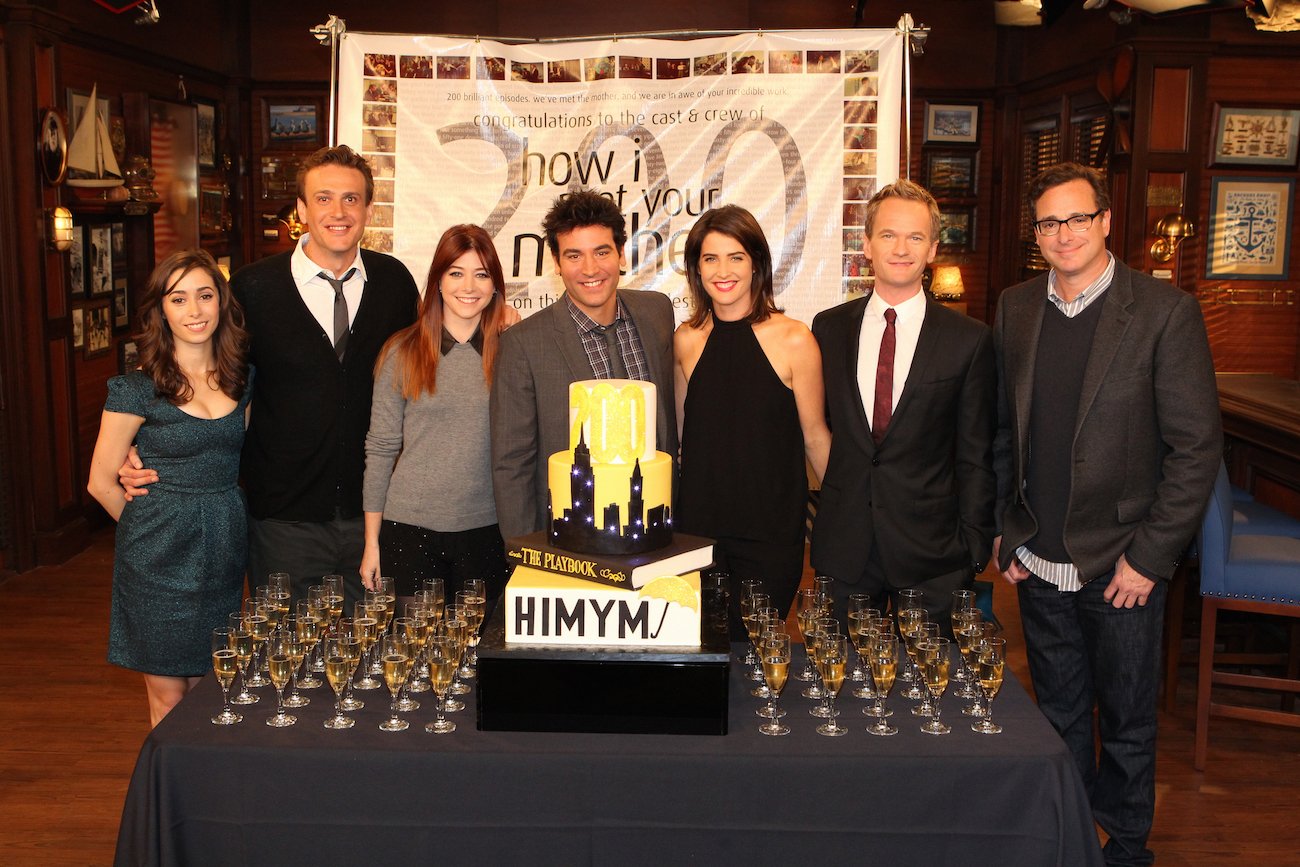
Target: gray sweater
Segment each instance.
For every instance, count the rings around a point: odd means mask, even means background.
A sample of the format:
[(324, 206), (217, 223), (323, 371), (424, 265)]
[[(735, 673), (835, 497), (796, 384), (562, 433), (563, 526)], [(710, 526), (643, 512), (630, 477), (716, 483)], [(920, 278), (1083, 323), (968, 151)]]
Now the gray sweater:
[(408, 401), (395, 386), (393, 354), (386, 359), (374, 383), (370, 428), (365, 440), (366, 462), (362, 504), (366, 512), (383, 512), (385, 519), (443, 532), (457, 532), (497, 523), (491, 478), (488, 391), (483, 375), (481, 357), (469, 342), (453, 345), (438, 363), (436, 392)]

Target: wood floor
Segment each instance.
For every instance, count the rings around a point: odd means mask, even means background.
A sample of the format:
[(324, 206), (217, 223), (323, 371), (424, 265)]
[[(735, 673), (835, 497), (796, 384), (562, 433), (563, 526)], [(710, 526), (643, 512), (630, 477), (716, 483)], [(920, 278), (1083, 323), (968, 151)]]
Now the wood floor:
[[(94, 865), (111, 863), (122, 802), (139, 747), (149, 728), (140, 676), (109, 666), (105, 660), (112, 552), (112, 534), (103, 533), (88, 550), (61, 567), (36, 570), (0, 584), (0, 734), (0, 863), (7, 865)], [(1194, 667), (1183, 668), (1177, 712), (1160, 716), (1158, 807), (1151, 844), (1160, 865), (1300, 865), (1300, 732), (1223, 720), (1212, 724), (1209, 764), (1205, 773), (1194, 772), (1191, 762), (1195, 692)], [(1028, 681), (1014, 595), (999, 581), (994, 605), (1007, 630), (1013, 667), (1023, 683)]]

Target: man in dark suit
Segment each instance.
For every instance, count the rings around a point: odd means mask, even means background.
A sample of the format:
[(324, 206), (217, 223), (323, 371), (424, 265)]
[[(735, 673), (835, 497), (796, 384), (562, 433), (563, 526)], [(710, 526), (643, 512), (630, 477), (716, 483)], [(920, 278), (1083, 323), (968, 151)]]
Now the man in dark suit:
[(867, 204), (864, 253), (871, 260), (876, 281), (873, 293), (818, 314), (812, 327), (822, 352), (827, 409), (833, 439), (812, 537), (811, 562), (817, 573), (834, 577), (837, 598), (853, 593), (868, 593), (881, 608), (892, 591), (913, 587), (921, 589), (927, 610), (950, 634), (951, 591), (968, 587), (990, 557), (995, 489), (992, 462), (996, 378), (989, 327), (947, 308), (922, 292), (922, 274), (938, 252), (939, 210), (932, 196), (920, 186), (903, 179), (880, 190)]
[[(373, 371), (378, 352), (391, 335), (414, 321), (419, 298), (415, 283), (404, 265), (392, 257), (359, 248), (371, 211), (373, 177), (365, 159), (345, 145), (318, 150), (302, 163), (298, 176), (298, 214), (308, 229), (294, 249), (240, 268), (230, 285), (244, 308), (254, 375), (250, 426), (246, 434), (241, 469), (249, 506), (249, 585), (263, 584), (269, 572), (289, 572), (296, 598), (306, 598), (306, 588), (330, 573), (344, 576), (348, 602), (362, 598), (359, 571), (364, 542), (361, 491), (364, 468), (364, 441), (370, 418)], [(156, 473), (143, 477), (146, 482), (156, 481)]]
[(559, 198), (544, 220), (545, 236), (566, 292), (555, 302), (503, 334), (491, 392), (493, 480), (499, 524), (505, 539), (541, 530), (545, 526), (549, 455), (569, 449), (568, 386), (574, 381), (605, 378), (645, 379), (657, 385), (657, 449), (677, 455), (677, 429), (674, 409), (672, 339), (674, 320), (671, 302), (661, 293), (618, 289), (626, 232), (624, 217), (612, 201), (591, 190), (581, 190)]
[[(1167, 583), (1203, 512), (1221, 457), (1222, 444), (1214, 369), (1196, 298), (1119, 263), (1105, 248), (1111, 219), (1106, 182), (1096, 170), (1071, 163), (1047, 169), (1029, 184), (1036, 237), (1051, 272), (1006, 290), (999, 299), (995, 336), (1000, 373), (998, 434), (995, 447), (1000, 531), (993, 551), (1004, 577), (1017, 585), (1031, 674), (1041, 710), (1069, 746), (1089, 791), (1096, 821), (1109, 836), (1104, 852), (1108, 864), (1150, 864), (1154, 855), (1145, 847), (1154, 814), (1156, 710), (1160, 640)], [(1099, 709), (1101, 756), (1095, 748), (1094, 705)]]

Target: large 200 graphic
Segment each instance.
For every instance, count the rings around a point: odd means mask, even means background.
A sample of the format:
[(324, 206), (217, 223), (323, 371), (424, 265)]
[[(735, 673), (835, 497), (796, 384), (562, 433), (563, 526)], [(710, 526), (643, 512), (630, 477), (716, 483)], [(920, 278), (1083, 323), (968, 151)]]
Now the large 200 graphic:
[[(705, 165), (703, 189), (723, 189), (726, 161), (738, 138), (745, 133), (756, 132), (766, 136), (779, 151), (784, 181), (785, 234), (779, 255), (774, 257), (774, 291), (778, 296), (789, 287), (799, 269), (808, 229), (808, 207), (806, 175), (802, 158), (795, 140), (784, 126), (771, 119), (746, 119), (733, 121), (723, 126), (710, 146)], [(491, 143), (502, 152), (508, 167), (504, 189), (482, 226), (495, 238), (517, 211), (526, 193), (524, 157), (529, 140), (508, 129), (464, 122), (446, 126), (437, 131), (441, 144), (464, 140), (479, 140)], [(591, 154), (611, 139), (626, 137), (638, 142), (643, 154), (648, 182), (645, 195), (648, 201), (661, 201), (664, 192), (671, 187), (665, 157), (653, 133), (643, 125), (603, 124), (591, 130), (578, 146), (577, 154)], [(665, 240), (669, 237), (671, 215), (660, 208), (645, 228)]]

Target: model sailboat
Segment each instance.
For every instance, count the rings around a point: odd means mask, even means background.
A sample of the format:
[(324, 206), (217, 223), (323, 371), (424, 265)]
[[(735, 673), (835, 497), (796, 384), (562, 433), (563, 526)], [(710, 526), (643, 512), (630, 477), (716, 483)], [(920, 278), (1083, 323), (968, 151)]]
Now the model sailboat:
[(66, 183), (72, 187), (95, 188), (108, 188), (121, 186), (123, 182), (122, 174), (113, 152), (108, 130), (105, 121), (98, 111), (97, 84), (92, 90), (88, 105), (76, 127), (68, 151), (68, 177)]

